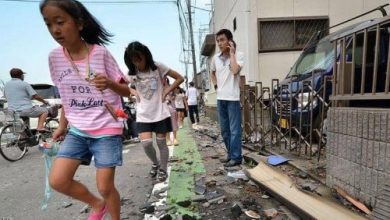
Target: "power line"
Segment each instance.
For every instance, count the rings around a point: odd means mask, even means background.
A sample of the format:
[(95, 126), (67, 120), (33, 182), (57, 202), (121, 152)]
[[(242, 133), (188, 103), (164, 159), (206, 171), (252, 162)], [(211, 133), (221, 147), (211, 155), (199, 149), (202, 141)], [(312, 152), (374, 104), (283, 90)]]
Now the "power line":
[[(154, 0), (146, 1), (136, 0), (130, 1), (132, 0), (128, 0), (124, 1), (81, 1), (79, 2), (90, 4), (156, 4), (165, 3), (176, 3), (175, 1), (171, 0)], [(37, 3), (42, 2), (39, 0), (0, 0), (0, 2), (18, 2), (33, 3)]]

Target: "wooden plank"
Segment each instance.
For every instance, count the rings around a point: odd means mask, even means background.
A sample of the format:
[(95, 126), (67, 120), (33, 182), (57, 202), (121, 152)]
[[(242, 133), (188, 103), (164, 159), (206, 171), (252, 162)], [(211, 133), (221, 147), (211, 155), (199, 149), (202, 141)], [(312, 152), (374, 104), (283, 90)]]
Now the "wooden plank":
[(277, 170), (268, 166), (264, 163), (260, 161), (258, 165), (255, 168), (246, 170), (247, 175), (253, 180), (260, 184), (264, 188), (287, 204), (290, 207), (297, 209), (292, 210), (305, 219), (349, 219), (360, 220), (367, 219), (336, 203), (316, 195), (312, 195), (301, 191), (297, 188), (292, 180), (286, 175)]
[(356, 200), (346, 193), (344, 190), (337, 186), (334, 187), (334, 188), (337, 192), (339, 194), (349, 201), (350, 202), (356, 207), (367, 214), (371, 214), (371, 211), (362, 203)]

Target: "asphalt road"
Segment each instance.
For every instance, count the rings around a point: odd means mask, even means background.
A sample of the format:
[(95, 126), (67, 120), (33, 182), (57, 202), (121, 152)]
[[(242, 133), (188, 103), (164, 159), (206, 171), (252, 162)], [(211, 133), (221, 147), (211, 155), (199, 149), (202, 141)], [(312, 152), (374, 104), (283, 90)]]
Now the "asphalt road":
[[(0, 156), (0, 219), (5, 220), (53, 220), (86, 219), (89, 214), (80, 212), (85, 206), (85, 204), (67, 197), (54, 191), (45, 212), (40, 209), (44, 194), (44, 171), (45, 173), (44, 162), (41, 152), (36, 147), (30, 149), (26, 156), (19, 161), (11, 163), (7, 161)], [(124, 152), (123, 156), (124, 162), (122, 167), (117, 168), (116, 179), (116, 184), (121, 196), (122, 200), (121, 218), (135, 220), (144, 218), (138, 211), (138, 207), (145, 202), (153, 187), (153, 182), (147, 175), (150, 167), (150, 163), (144, 154), (143, 149), (134, 145), (128, 144), (124, 146)], [(95, 178), (95, 168), (92, 164), (91, 166), (81, 166), (76, 174), (76, 178), (86, 185), (93, 192), (97, 193)]]

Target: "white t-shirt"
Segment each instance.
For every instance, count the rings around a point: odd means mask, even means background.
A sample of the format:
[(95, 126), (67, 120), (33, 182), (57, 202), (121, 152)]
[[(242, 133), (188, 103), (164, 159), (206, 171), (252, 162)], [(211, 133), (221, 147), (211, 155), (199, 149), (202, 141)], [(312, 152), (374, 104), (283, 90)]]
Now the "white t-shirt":
[(197, 98), (198, 94), (197, 89), (193, 87), (189, 87), (186, 93), (186, 95), (188, 99), (188, 105), (194, 106), (192, 105), (197, 105)]
[(180, 93), (176, 95), (175, 101), (175, 105), (177, 109), (183, 109), (185, 108), (184, 103), (184, 94), (182, 93)]
[(166, 102), (163, 102), (162, 97), (163, 89), (163, 85), (162, 81), (169, 70), (169, 68), (163, 64), (155, 62), (155, 63), (158, 68), (154, 71), (151, 70), (147, 72), (137, 72), (136, 77), (136, 89), (140, 97), (140, 100), (137, 104), (137, 108), (136, 117), (137, 122), (149, 123), (156, 122), (163, 120), (171, 116)]
[[(230, 69), (230, 58), (225, 58), (221, 53), (217, 53), (213, 58), (210, 67), (211, 71), (215, 71), (217, 82), (218, 89), (217, 90), (217, 100), (240, 101), (240, 86), (239, 88), (240, 80), (240, 74), (233, 74)], [(242, 69), (244, 62), (244, 58), (242, 52), (236, 52), (236, 59), (238, 64)]]

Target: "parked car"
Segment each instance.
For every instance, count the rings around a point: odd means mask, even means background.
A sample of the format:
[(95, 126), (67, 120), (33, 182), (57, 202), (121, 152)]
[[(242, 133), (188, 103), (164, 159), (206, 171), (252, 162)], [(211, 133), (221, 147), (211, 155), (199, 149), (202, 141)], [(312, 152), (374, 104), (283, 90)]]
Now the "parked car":
[[(301, 128), (303, 133), (308, 133), (312, 122), (312, 128), (321, 128), (321, 103), (318, 97), (313, 96), (313, 90), (316, 94), (321, 92), (324, 78), (333, 74), (335, 56), (337, 56), (337, 68), (339, 68), (341, 50), (338, 45), (336, 54), (333, 47), (332, 39), (343, 34), (359, 30), (355, 42), (355, 78), (353, 82), (353, 92), (357, 93), (361, 90), (362, 74), (363, 69), (362, 62), (363, 57), (366, 57), (364, 92), (372, 92), (372, 86), (375, 55), (376, 29), (369, 29), (367, 32), (367, 50), (363, 51), (364, 35), (364, 28), (367, 27), (381, 19), (390, 18), (390, 16), (364, 21), (344, 28), (322, 38), (312, 40), (303, 51), (285, 78), (273, 90), (281, 104), (274, 100), (272, 104), (273, 122), (278, 123), (280, 127), (285, 129), (291, 126), (299, 127), (301, 118)], [(380, 27), (379, 38), (378, 67), (376, 89), (377, 92), (383, 92), (385, 87), (390, 28), (388, 24)], [(351, 36), (345, 39), (346, 48), (345, 55), (345, 72), (351, 75), (352, 63), (352, 56), (353, 40)], [(349, 106), (378, 107), (390, 107), (390, 104), (379, 100), (350, 101)], [(325, 91), (325, 100), (328, 101), (332, 91), (332, 83), (327, 83)], [(344, 83), (351, 90), (351, 80), (347, 78)], [(311, 83), (312, 91), (309, 86), (304, 86), (305, 82)], [(289, 119), (291, 110), (291, 122)], [(308, 105), (310, 101), (312, 106)], [(291, 88), (291, 95), (289, 92)]]

